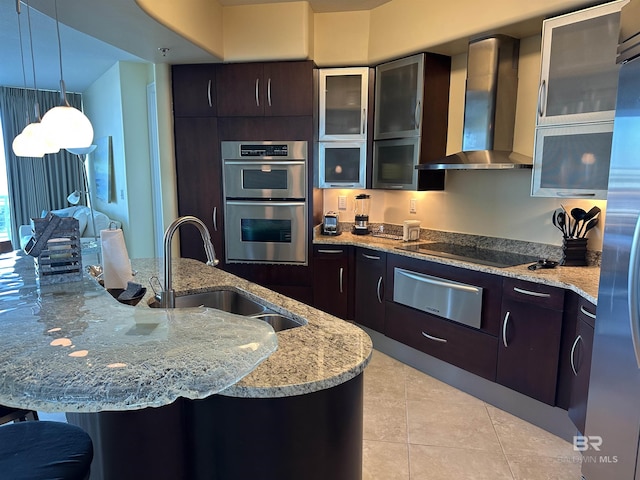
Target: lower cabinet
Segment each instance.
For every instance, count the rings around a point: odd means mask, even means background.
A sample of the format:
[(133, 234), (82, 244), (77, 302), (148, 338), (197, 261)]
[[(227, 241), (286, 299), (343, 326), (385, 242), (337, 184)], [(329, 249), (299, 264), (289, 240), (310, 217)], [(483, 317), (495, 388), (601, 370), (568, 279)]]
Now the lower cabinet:
[(355, 291), (354, 320), (359, 324), (363, 325), (379, 332), (384, 332), (385, 312), (385, 297), (386, 253), (364, 248), (355, 248)]
[(570, 361), (573, 377), (571, 384), (571, 393), (568, 412), (570, 418), (581, 433), (584, 433), (590, 374), (591, 358), (594, 337), (595, 307), (592, 303), (580, 298), (579, 304), (578, 315), (575, 338), (570, 353)]
[(495, 381), (497, 356), (497, 338), (479, 330), (457, 324), (405, 306), (388, 301), (386, 307), (385, 335), (409, 346), (489, 380)]
[(313, 297), (314, 307), (343, 319), (353, 319), (353, 303), (350, 298), (353, 294), (353, 268), (352, 247), (340, 245), (314, 245), (313, 254)]
[(564, 289), (513, 279), (505, 279), (503, 283), (502, 326), (498, 351), (497, 382), (514, 390), (551, 405), (555, 404), (564, 301)]

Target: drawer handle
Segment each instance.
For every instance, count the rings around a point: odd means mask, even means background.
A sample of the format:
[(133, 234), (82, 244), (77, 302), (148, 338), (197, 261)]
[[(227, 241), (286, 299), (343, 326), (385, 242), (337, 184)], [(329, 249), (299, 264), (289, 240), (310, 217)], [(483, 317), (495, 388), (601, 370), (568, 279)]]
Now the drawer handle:
[(323, 249), (319, 249), (318, 251), (319, 253), (334, 254), (339, 254), (343, 253), (343, 250), (333, 250)]
[(377, 283), (377, 289), (376, 294), (377, 292), (377, 298), (379, 303), (382, 304), (381, 291), (382, 286), (383, 278), (381, 275)]
[(539, 297), (544, 298), (548, 298), (552, 295), (548, 293), (546, 293), (534, 292), (516, 287), (512, 287), (515, 292), (531, 296)]
[(339, 291), (342, 295), (343, 291), (343, 274), (344, 268), (342, 267), (340, 267), (339, 272)]
[(596, 314), (590, 312), (584, 308), (585, 307), (581, 305), (580, 308), (581, 313), (582, 313), (586, 316), (595, 320), (596, 318)]
[(509, 319), (510, 313), (508, 310), (503, 321), (502, 336), (503, 344), (505, 348), (508, 348), (508, 343), (506, 338), (508, 321)]
[(578, 376), (578, 372), (575, 363), (575, 353), (578, 343), (582, 341), (582, 339), (581, 335), (578, 335), (574, 341), (571, 350), (570, 358), (571, 366), (574, 376)]
[(365, 258), (373, 260), (380, 260), (380, 258), (379, 256), (375, 256), (362, 253), (364, 254), (361, 255)]
[(431, 340), (442, 343), (447, 343), (447, 339), (445, 339), (433, 336), (428, 334), (423, 331), (424, 332), (421, 332), (423, 336)]
[(208, 103), (209, 107), (212, 107), (212, 98), (211, 91), (212, 81), (210, 78), (208, 82), (207, 93)]
[(260, 107), (259, 94), (259, 78), (256, 78), (255, 87), (255, 96), (256, 106), (259, 107)]

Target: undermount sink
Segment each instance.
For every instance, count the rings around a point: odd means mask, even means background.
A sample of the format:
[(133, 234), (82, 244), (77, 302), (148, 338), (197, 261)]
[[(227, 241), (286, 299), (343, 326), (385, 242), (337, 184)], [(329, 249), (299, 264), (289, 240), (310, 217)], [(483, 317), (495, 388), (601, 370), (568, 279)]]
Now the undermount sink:
[[(220, 310), (230, 313), (255, 318), (264, 321), (270, 324), (275, 331), (279, 331), (301, 326), (300, 323), (286, 316), (271, 311), (266, 307), (237, 291), (229, 289), (224, 289), (206, 292), (190, 294), (175, 297), (175, 308), (183, 308), (203, 306)], [(157, 298), (152, 298), (147, 305), (152, 308), (162, 308), (160, 303)]]

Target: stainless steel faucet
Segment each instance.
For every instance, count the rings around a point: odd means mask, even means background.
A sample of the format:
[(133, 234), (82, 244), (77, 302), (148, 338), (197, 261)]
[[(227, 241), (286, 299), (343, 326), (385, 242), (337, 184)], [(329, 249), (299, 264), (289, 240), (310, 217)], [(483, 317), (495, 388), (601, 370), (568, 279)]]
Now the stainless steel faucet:
[(200, 232), (204, 244), (204, 248), (207, 256), (207, 265), (216, 266), (219, 262), (216, 258), (214, 247), (211, 241), (210, 234), (206, 226), (201, 220), (194, 216), (184, 216), (178, 218), (171, 223), (164, 233), (164, 282), (163, 289), (158, 295), (158, 299), (162, 307), (167, 308), (175, 308), (175, 292), (172, 287), (172, 270), (171, 247), (173, 236), (177, 229), (182, 225), (186, 223), (190, 223), (196, 226)]

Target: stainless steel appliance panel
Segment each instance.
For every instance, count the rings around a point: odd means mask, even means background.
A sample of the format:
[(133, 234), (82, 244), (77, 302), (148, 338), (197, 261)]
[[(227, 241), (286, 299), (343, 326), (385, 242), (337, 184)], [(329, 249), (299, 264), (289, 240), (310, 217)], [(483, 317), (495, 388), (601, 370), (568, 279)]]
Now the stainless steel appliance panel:
[(227, 200), (225, 218), (226, 263), (282, 263), (302, 265), (307, 265), (306, 202), (282, 201), (243, 201)]
[(393, 301), (435, 315), (476, 328), (480, 328), (481, 322), (483, 288), (469, 285), (420, 273), (414, 272), (399, 268), (394, 268), (394, 282)]
[[(640, 479), (638, 446), (640, 437), (640, 124), (640, 58), (620, 66), (609, 180), (609, 187), (596, 321), (588, 399), (585, 437), (579, 442), (583, 457), (582, 472), (586, 480)], [(636, 33), (640, 32), (640, 17), (626, 14), (627, 6), (638, 10), (640, 0), (632, 0), (622, 11), (623, 24), (629, 26), (628, 20), (634, 24)], [(636, 45), (640, 44), (640, 35), (636, 35)], [(630, 36), (628, 31), (622, 35)]]
[(235, 160), (224, 160), (224, 193), (226, 198), (275, 198), (302, 199), (306, 198), (306, 167), (304, 161), (278, 161), (262, 160), (258, 162), (247, 162)]

